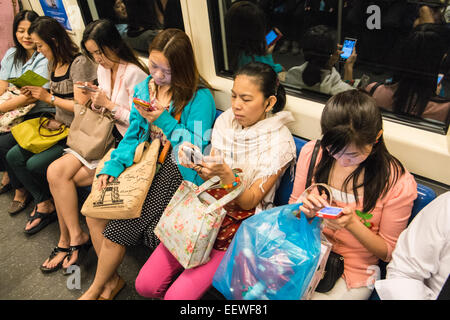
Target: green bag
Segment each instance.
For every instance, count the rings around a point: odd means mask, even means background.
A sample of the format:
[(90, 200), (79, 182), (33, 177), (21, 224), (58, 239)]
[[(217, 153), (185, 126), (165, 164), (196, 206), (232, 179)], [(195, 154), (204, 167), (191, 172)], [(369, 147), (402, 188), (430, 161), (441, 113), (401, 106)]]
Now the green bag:
[(39, 118), (34, 118), (23, 122), (11, 128), (11, 132), (20, 147), (36, 154), (45, 151), (54, 145), (59, 141), (67, 137), (69, 133), (69, 129), (65, 124), (61, 123), (54, 129), (49, 126), (50, 121), (57, 121), (50, 117), (42, 116)]

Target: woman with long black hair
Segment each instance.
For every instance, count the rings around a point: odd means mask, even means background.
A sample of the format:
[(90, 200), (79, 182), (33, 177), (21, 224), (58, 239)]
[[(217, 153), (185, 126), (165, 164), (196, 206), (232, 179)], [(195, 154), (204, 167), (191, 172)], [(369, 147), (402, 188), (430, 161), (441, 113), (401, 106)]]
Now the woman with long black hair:
[(309, 166), (316, 141), (309, 142), (302, 149), (299, 157), (293, 190), (289, 202), (302, 202), (301, 211), (311, 218), (322, 208), (330, 205), (343, 208), (343, 215), (336, 219), (325, 219), (323, 233), (333, 246), (332, 251), (344, 257), (344, 272), (329, 292), (323, 293), (316, 292), (312, 299), (366, 299), (370, 297), (373, 277), (370, 266), (376, 266), (379, 260), (389, 261), (399, 235), (406, 227), (417, 192), (417, 186), (414, 178), (394, 156), (387, 150), (383, 137), (382, 118), (373, 98), (362, 91), (350, 90), (333, 96), (326, 104), (321, 119), (322, 136), (317, 154), (317, 159), (312, 175), (312, 183), (324, 183), (328, 185), (333, 199), (332, 204), (328, 203), (329, 197), (325, 194), (319, 195), (317, 188), (308, 194), (303, 195)]

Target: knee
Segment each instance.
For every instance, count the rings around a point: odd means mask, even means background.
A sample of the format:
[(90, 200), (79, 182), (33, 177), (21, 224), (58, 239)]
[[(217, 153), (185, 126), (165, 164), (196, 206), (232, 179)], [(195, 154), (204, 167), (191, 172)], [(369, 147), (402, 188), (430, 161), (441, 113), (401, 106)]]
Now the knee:
[(50, 185), (54, 185), (58, 183), (63, 177), (64, 179), (64, 167), (59, 164), (57, 160), (56, 160), (49, 165), (47, 169), (47, 174), (46, 172), (48, 182)]
[(26, 162), (26, 160), (21, 153), (18, 145), (17, 145), (12, 148), (6, 153), (6, 159), (8, 163), (11, 167), (18, 166), (25, 166)]
[(147, 272), (143, 269), (142, 268), (135, 282), (135, 288), (136, 290), (141, 296), (149, 298), (162, 298), (164, 295), (164, 291), (160, 289), (160, 286), (158, 286), (156, 279), (152, 279), (151, 273)]

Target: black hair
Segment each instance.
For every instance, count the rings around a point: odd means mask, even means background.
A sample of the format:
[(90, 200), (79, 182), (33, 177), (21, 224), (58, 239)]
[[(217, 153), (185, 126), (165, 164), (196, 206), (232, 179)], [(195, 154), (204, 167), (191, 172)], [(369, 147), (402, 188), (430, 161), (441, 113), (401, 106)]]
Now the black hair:
[[(400, 161), (390, 154), (387, 149), (382, 135), (377, 139), (378, 134), (382, 128), (382, 115), (374, 99), (365, 92), (354, 89), (337, 94), (328, 100), (323, 111), (321, 119), (321, 127), (322, 133), (321, 146), (323, 151), (322, 157), (315, 170), (314, 175), (315, 182), (328, 183), (331, 169), (335, 160), (332, 156), (340, 152), (353, 143), (358, 148), (363, 148), (368, 145), (373, 145), (372, 153), (345, 179), (342, 190), (346, 192), (348, 184), (351, 180), (353, 184), (353, 193), (358, 203), (357, 189), (364, 186), (363, 207), (364, 212), (369, 212), (375, 208), (377, 200), (385, 196), (388, 191), (406, 171)], [(364, 177), (362, 183), (358, 184), (358, 179), (364, 169)]]
[(243, 66), (238, 70), (234, 76), (234, 80), (238, 75), (244, 75), (256, 78), (260, 86), (260, 89), (266, 99), (273, 95), (278, 99), (272, 109), (272, 113), (276, 113), (280, 111), (285, 107), (286, 101), (286, 94), (284, 86), (280, 82), (277, 74), (270, 65), (260, 62), (252, 62)]
[(416, 27), (406, 39), (404, 40), (398, 55), (395, 60), (395, 66), (393, 82), (397, 84), (393, 99), (393, 110), (395, 113), (421, 116), (425, 110), (430, 99), (436, 95), (437, 83), (437, 77), (443, 62), (444, 56), (448, 49), (448, 45), (441, 33), (441, 26), (434, 24), (423, 24)]
[(328, 26), (322, 25), (318, 25), (308, 29), (305, 33), (303, 43), (303, 51), (305, 59), (308, 63), (302, 75), (303, 82), (308, 86), (313, 86), (316, 84), (321, 82), (321, 70), (329, 67), (328, 64), (331, 56), (336, 50), (336, 41), (334, 33)]
[(266, 44), (265, 40), (266, 26), (265, 16), (262, 10), (256, 5), (248, 1), (240, 1), (234, 3), (227, 12), (225, 18), (226, 40), (228, 51), (228, 55), (231, 69), (235, 71), (238, 67), (239, 59), (241, 55), (252, 56), (266, 56)]
[(16, 50), (14, 56), (14, 65), (18, 66), (25, 63), (27, 60), (27, 52), (25, 48), (20, 44), (16, 36), (16, 33), (18, 29), (20, 22), (24, 21), (28, 21), (31, 23), (39, 16), (36, 12), (29, 10), (22, 10), (15, 15), (13, 22), (13, 39), (15, 46)]
[(86, 49), (85, 44), (87, 40), (93, 40), (102, 52), (109, 60), (113, 61), (112, 57), (108, 57), (105, 48), (108, 48), (116, 54), (118, 58), (125, 61), (136, 65), (146, 73), (149, 74), (149, 70), (137, 57), (130, 47), (125, 42), (120, 35), (115, 25), (109, 20), (105, 19), (101, 19), (92, 22), (85, 28), (81, 44), (82, 49), (85, 55), (94, 60), (90, 52)]
[(58, 63), (63, 64), (70, 64), (80, 52), (79, 48), (70, 37), (64, 28), (56, 19), (46, 16), (38, 16), (32, 23), (28, 31), (29, 34), (35, 33), (50, 47), (53, 56), (53, 60), (48, 62), (50, 63), (50, 71), (54, 71)]

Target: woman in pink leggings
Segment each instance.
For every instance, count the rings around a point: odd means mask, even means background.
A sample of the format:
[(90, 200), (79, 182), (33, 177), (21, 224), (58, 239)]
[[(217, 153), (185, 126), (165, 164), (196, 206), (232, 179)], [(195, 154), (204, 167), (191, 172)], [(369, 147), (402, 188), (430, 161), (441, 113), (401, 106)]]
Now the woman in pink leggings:
[[(184, 165), (195, 169), (203, 180), (207, 180), (214, 176), (219, 176), (224, 187), (207, 191), (218, 199), (233, 188), (233, 182), (241, 182), (244, 190), (236, 199), (224, 207), (228, 214), (233, 213), (239, 214), (243, 218), (268, 208), (273, 201), (277, 182), (287, 167), (295, 165), (295, 145), (291, 134), (285, 124), (294, 120), (290, 112), (282, 111), (286, 102), (285, 90), (278, 80), (277, 75), (269, 65), (257, 62), (242, 67), (236, 74), (232, 91), (232, 106), (218, 118), (213, 129), (211, 156), (204, 157), (204, 161), (196, 165), (190, 162), (181, 150), (178, 154), (179, 161)], [(141, 270), (136, 280), (136, 289), (140, 295), (154, 298), (191, 300), (201, 298), (211, 285), (213, 277), (240, 223), (227, 215), (220, 229), (208, 262), (203, 265), (183, 271), (183, 267), (161, 242)], [(237, 168), (242, 170), (238, 178), (232, 170)], [(198, 149), (197, 147), (185, 142), (185, 144)], [(174, 277), (181, 272), (173, 283)]]

